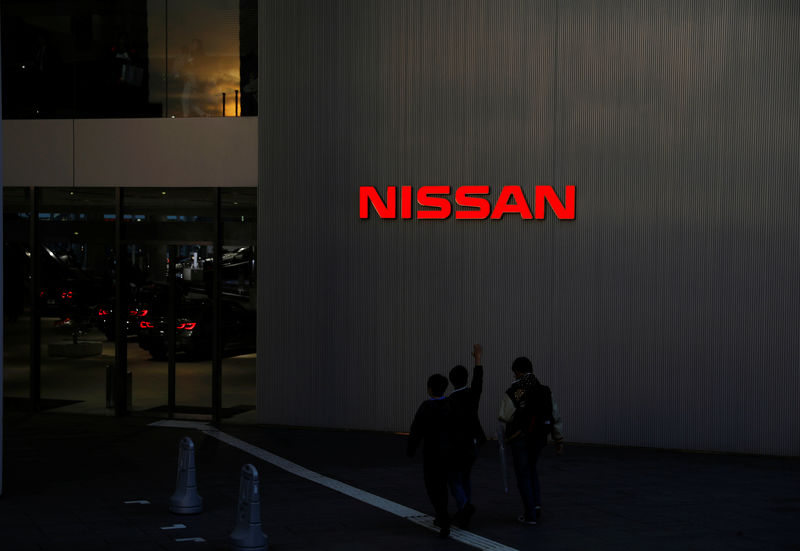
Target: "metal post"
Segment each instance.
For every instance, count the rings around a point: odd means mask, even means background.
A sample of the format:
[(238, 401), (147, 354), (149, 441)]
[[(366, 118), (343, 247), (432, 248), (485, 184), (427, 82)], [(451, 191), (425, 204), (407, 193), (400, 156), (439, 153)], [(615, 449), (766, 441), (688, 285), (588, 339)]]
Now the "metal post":
[(115, 265), (116, 269), (115, 296), (115, 351), (114, 402), (115, 416), (124, 416), (127, 412), (127, 344), (126, 323), (128, 312), (125, 266), (125, 244), (122, 238), (123, 210), (123, 189), (117, 186), (116, 191), (115, 242)]
[(235, 91), (235, 116), (238, 117), (239, 115), (239, 108), (238, 104), (239, 98), (239, 91), (237, 88)]
[(213, 321), (212, 338), (212, 402), (213, 422), (215, 426), (219, 426), (221, 413), (221, 374), (222, 338), (221, 283), (222, 271), (221, 267), (222, 257), (222, 231), (221, 208), (221, 188), (217, 187), (213, 189), (215, 194), (215, 208), (214, 227), (215, 231), (213, 247), (214, 247), (212, 298), (212, 317)]
[(30, 196), (29, 244), (30, 252), (30, 296), (31, 300), (30, 315), (30, 386), (29, 390), (31, 411), (38, 412), (40, 408), (41, 388), (41, 333), (40, 282), (40, 246), (38, 222), (40, 194), (40, 190), (35, 187), (30, 187)]
[(164, 23), (165, 27), (164, 38), (164, 92), (164, 96), (162, 112), (162, 116), (166, 118), (170, 117), (169, 106), (169, 82), (170, 76), (168, 51), (169, 53), (169, 4), (168, 0), (164, 0)]
[(222, 92), (222, 116), (225, 117), (226, 111), (226, 93), (224, 92)]
[[(2, 496), (3, 490), (3, 410), (4, 406), (3, 401), (3, 395), (4, 391), (3, 384), (3, 340), (0, 338), (0, 496)], [(2, 131), (0, 127), (0, 212), (4, 213), (2, 198)], [(4, 283), (3, 279), (4, 267), (3, 255), (0, 255), (0, 289), (2, 289)], [(0, 335), (4, 335), (4, 316), (0, 316)], [(0, 293), (0, 312), (4, 312), (3, 293)], [(3, 237), (3, 224), (0, 224), (0, 242), (4, 242)], [(0, 106), (0, 120), (2, 120), (2, 110)], [(3, 103), (0, 99), (0, 105)]]
[(176, 276), (177, 246), (171, 244), (168, 248), (169, 252), (168, 286), (169, 292), (168, 319), (167, 333), (168, 341), (168, 414), (171, 419), (174, 415), (176, 386), (175, 388), (176, 372), (175, 352), (176, 344)]

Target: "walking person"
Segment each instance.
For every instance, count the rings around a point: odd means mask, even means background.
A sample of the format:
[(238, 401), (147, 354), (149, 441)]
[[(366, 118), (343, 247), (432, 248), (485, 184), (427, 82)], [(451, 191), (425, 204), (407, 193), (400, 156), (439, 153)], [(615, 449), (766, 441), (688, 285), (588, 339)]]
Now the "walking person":
[(434, 524), (440, 528), (439, 538), (449, 537), (451, 522), (448, 511), (448, 474), (452, 460), (452, 451), (450, 429), (451, 418), (450, 413), (450, 403), (444, 396), (448, 383), (448, 379), (439, 373), (430, 376), (427, 382), (428, 399), (419, 406), (411, 425), (407, 447), (407, 456), (412, 457), (421, 443), (423, 448), (423, 466), (424, 482), (427, 493), (435, 512)]
[(554, 441), (558, 455), (563, 452), (562, 424), (556, 403), (552, 399), (550, 388), (540, 383), (533, 373), (531, 361), (525, 357), (518, 357), (512, 364), (515, 381), (502, 397), (499, 418), (505, 425), (505, 440), (511, 450), (517, 483), (524, 507), (524, 514), (517, 518), (521, 523), (535, 525), (541, 514), (541, 490), (537, 467), (537, 462), (540, 454), (547, 444), (548, 435)]
[(451, 426), (452, 434), (453, 458), (448, 475), (448, 484), (451, 493), (456, 502), (457, 510), (452, 522), (463, 529), (468, 527), (475, 508), (472, 503), (471, 480), (471, 473), (477, 454), (477, 448), (487, 441), (478, 416), (478, 410), (483, 384), (482, 346), (476, 343), (473, 348), (474, 366), (471, 386), (467, 386), (468, 380), (468, 370), (461, 364), (450, 369), (449, 378), (454, 388), (448, 398), (452, 420)]

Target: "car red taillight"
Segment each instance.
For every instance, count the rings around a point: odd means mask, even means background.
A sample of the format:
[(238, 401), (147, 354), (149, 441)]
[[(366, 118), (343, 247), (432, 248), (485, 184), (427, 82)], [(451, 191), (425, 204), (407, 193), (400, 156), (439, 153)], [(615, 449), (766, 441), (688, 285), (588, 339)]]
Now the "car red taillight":
[(140, 325), (140, 328), (151, 328), (154, 326), (149, 322), (145, 321), (141, 321), (139, 325)]
[(194, 329), (196, 325), (196, 322), (186, 322), (184, 323), (178, 324), (176, 328), (179, 329), (190, 331)]

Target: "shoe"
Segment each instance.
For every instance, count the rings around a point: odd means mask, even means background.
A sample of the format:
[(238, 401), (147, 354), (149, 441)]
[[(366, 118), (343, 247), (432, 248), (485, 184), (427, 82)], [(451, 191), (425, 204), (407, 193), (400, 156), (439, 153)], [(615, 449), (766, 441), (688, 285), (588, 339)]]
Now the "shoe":
[(460, 510), (453, 516), (452, 520), (452, 524), (460, 528), (465, 529), (469, 527), (471, 516), (474, 511), (474, 508), (470, 509), (469, 506), (465, 506), (462, 510)]
[(450, 528), (450, 520), (448, 515), (443, 518), (437, 517), (434, 518), (433, 523), (436, 526), (440, 528), (440, 533), (439, 531), (438, 537), (443, 539), (448, 537), (451, 531)]
[(465, 528), (464, 524), (466, 517), (466, 513), (465, 509), (460, 509), (455, 513), (451, 519), (451, 523), (456, 526), (460, 528)]
[(517, 519), (519, 522), (524, 524), (531, 525), (536, 525), (537, 523), (534, 516), (526, 514), (524, 515), (520, 515)]
[(472, 520), (472, 517), (475, 513), (475, 506), (471, 503), (467, 503), (462, 510), (455, 514), (458, 518), (458, 523), (454, 518), (453, 523), (460, 528), (466, 529), (469, 528), (469, 521)]

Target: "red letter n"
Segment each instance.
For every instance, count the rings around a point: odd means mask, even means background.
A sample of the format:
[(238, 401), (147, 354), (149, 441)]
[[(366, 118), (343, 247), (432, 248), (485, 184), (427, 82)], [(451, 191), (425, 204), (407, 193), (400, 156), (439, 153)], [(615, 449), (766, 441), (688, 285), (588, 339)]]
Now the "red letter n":
[(361, 219), (368, 219), (369, 209), (369, 203), (371, 203), (380, 218), (396, 218), (396, 186), (387, 186), (387, 199), (385, 204), (375, 188), (371, 186), (360, 186), (359, 210)]
[(535, 186), (535, 195), (534, 212), (535, 218), (540, 220), (545, 218), (545, 202), (549, 203), (557, 218), (562, 219), (575, 219), (575, 185), (566, 186), (565, 193), (565, 202), (562, 204), (552, 186)]

